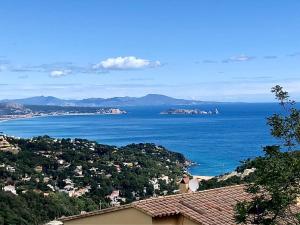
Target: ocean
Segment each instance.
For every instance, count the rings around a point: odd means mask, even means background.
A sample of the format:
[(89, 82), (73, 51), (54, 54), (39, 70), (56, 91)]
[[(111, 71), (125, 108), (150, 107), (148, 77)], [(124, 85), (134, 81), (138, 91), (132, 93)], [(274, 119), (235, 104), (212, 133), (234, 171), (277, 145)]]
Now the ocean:
[[(132, 143), (140, 143), (145, 142), (154, 143), (165, 147), (170, 150), (182, 153), (189, 159), (197, 163), (197, 165), (189, 169), (192, 174), (197, 175), (205, 175), (209, 176), (222, 174), (233, 170), (239, 165), (241, 160), (258, 156), (263, 154), (262, 148), (267, 145), (278, 144), (278, 141), (271, 137), (270, 133), (270, 129), (266, 124), (266, 118), (276, 112), (280, 110), (278, 104), (272, 103), (251, 104), (243, 103), (232, 103), (228, 104), (207, 104), (181, 107), (177, 106), (133, 107), (120, 107), (128, 112), (128, 114), (122, 115), (102, 115), (64, 116), (42, 117), (29, 119), (13, 120), (0, 123), (0, 130), (8, 135), (27, 138), (42, 135), (48, 135), (52, 137), (67, 138), (84, 138), (97, 141), (100, 143), (120, 146)], [(158, 113), (170, 108), (194, 108), (206, 110), (213, 110), (217, 108), (221, 114), (215, 115), (161, 115)]]

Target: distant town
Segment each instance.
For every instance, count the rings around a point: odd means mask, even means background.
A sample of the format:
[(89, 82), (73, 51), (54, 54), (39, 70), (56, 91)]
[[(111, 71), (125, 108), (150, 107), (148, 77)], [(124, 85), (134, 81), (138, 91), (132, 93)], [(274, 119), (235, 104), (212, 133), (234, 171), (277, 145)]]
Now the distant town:
[(66, 107), (60, 106), (43, 106), (31, 105), (27, 106), (17, 103), (0, 103), (0, 121), (10, 120), (15, 119), (30, 118), (46, 116), (51, 116), (74, 115), (115, 115), (126, 114), (127, 112), (118, 108), (112, 108), (104, 107), (106, 108), (94, 107), (78, 107), (64, 106)]
[[(114, 107), (94, 107), (88, 106), (84, 107), (80, 106), (73, 106), (39, 105), (24, 105), (19, 103), (9, 102), (4, 103), (0, 103), (0, 121), (4, 121), (8, 120), (30, 118), (48, 116), (55, 116), (78, 115), (116, 115), (127, 114), (127, 111)], [(220, 113), (216, 107), (214, 110), (190, 109), (179, 109), (169, 109), (160, 113), (162, 115), (216, 115)]]

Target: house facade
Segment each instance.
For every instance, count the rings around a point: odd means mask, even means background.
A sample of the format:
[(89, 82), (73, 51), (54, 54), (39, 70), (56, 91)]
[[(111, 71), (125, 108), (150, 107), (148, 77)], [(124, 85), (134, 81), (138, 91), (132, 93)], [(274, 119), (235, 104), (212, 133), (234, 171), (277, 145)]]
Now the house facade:
[(95, 215), (81, 215), (76, 218), (66, 218), (62, 220), (64, 225), (98, 225), (102, 224), (109, 225), (152, 225), (156, 224), (185, 225), (193, 225), (198, 224), (180, 215), (173, 215), (161, 217), (153, 217), (135, 208), (130, 207), (126, 206), (124, 207), (114, 207), (117, 209), (112, 209), (104, 210), (100, 213)]

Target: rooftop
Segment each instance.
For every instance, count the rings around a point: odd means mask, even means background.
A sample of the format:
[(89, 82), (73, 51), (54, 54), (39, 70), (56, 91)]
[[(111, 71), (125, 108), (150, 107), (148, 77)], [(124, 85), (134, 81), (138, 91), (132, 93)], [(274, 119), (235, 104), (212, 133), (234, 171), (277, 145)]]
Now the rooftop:
[(159, 217), (170, 216), (180, 214), (200, 224), (234, 224), (234, 206), (237, 201), (251, 198), (244, 190), (244, 186), (240, 185), (235, 186), (231, 186), (192, 193), (190, 193), (173, 195), (148, 199), (139, 201), (118, 207), (114, 207), (84, 214), (62, 218), (61, 221), (66, 221), (105, 213), (123, 209), (126, 208), (135, 208), (153, 217)]
[(200, 224), (235, 224), (234, 219), (234, 207), (237, 201), (245, 200), (251, 197), (244, 190), (244, 186), (240, 185), (232, 186), (191, 193), (180, 194), (144, 200), (133, 203), (134, 207), (154, 217), (160, 217), (180, 214)]
[(245, 185), (234, 185), (236, 186), (231, 186), (213, 189), (191, 193), (179, 194), (148, 199), (139, 201), (125, 205), (92, 212), (84, 214), (62, 218), (61, 221), (66, 221), (95, 215), (99, 215), (104, 213), (111, 212), (127, 208), (134, 208), (147, 214), (153, 218), (177, 215), (181, 215), (199, 224), (211, 225), (222, 224), (236, 224), (234, 218), (234, 207), (238, 201), (249, 200), (251, 196), (245, 192)]

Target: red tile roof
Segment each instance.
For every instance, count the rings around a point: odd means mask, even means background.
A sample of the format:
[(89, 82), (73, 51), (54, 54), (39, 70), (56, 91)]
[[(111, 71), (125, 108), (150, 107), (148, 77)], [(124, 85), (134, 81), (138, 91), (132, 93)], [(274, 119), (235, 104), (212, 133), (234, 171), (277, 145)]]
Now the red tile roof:
[(245, 185), (234, 185), (236, 186), (231, 186), (190, 193), (173, 195), (148, 199), (135, 202), (127, 205), (84, 214), (84, 215), (73, 216), (62, 219), (62, 221), (75, 219), (77, 218), (90, 216), (118, 210), (126, 208), (134, 208), (143, 212), (152, 217), (160, 217), (176, 215), (181, 215), (199, 224), (206, 225), (225, 225), (236, 224), (234, 218), (234, 207), (238, 201), (249, 200), (251, 196), (245, 192)]
[(131, 204), (136, 208), (154, 217), (159, 217), (171, 215), (180, 214), (200, 224), (235, 224), (234, 219), (234, 207), (238, 200), (239, 201), (250, 199), (250, 196), (244, 190), (244, 186), (240, 185), (232, 186), (191, 193), (168, 196), (139, 201)]

